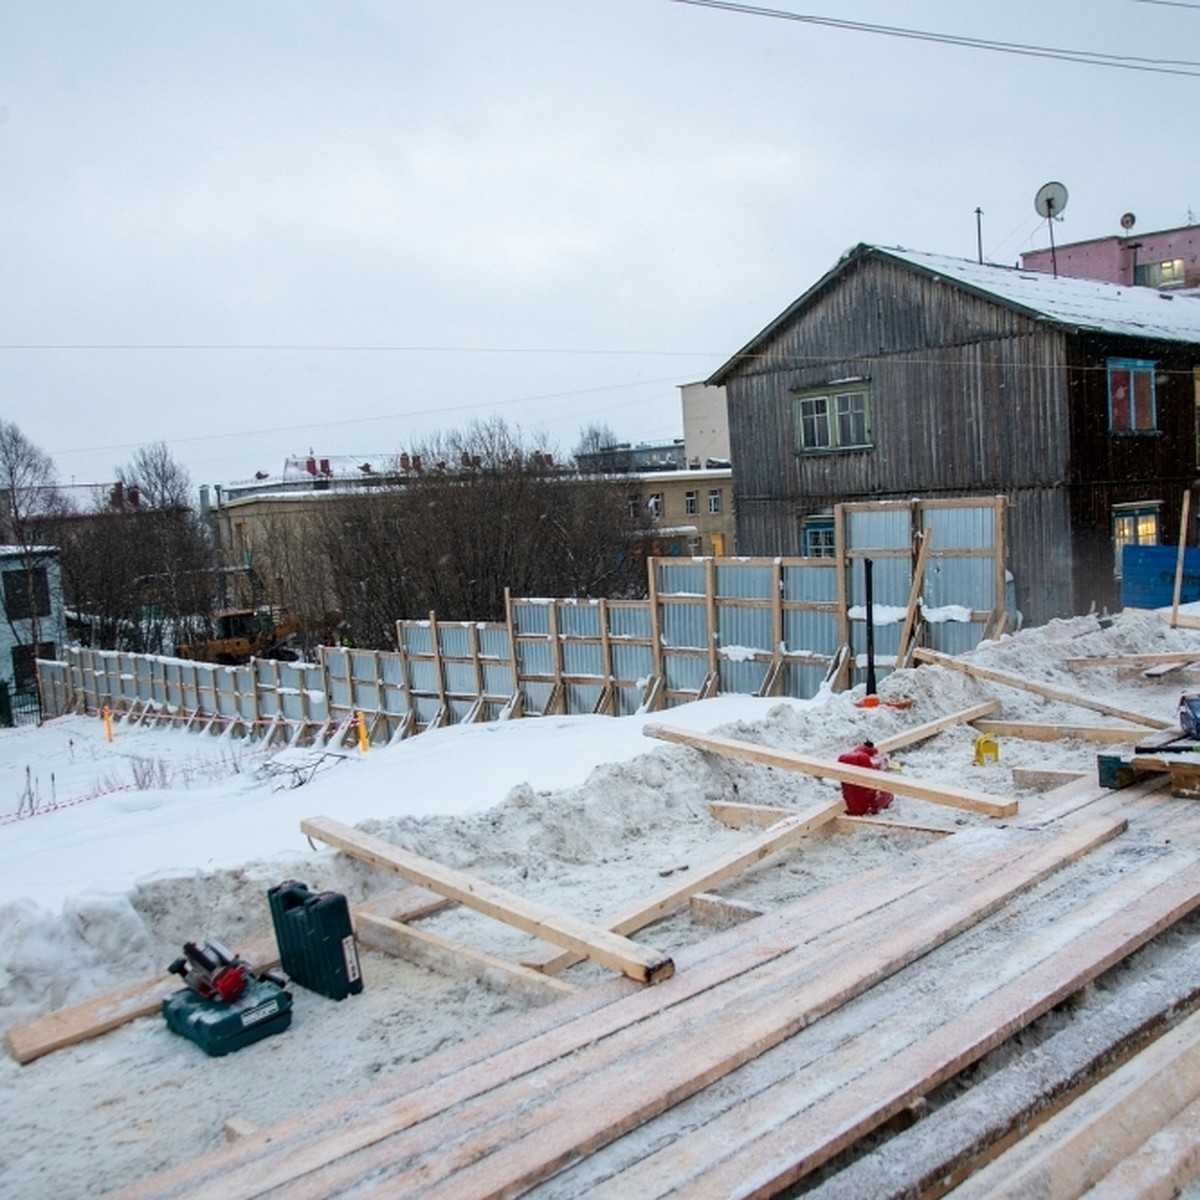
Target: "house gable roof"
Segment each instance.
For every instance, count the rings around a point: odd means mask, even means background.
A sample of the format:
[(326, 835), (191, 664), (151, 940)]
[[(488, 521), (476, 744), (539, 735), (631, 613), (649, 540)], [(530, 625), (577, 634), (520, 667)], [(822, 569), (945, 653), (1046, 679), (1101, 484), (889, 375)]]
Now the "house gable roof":
[(862, 261), (872, 258), (898, 262), (918, 272), (1068, 332), (1091, 332), (1200, 345), (1200, 296), (1051, 275), (1041, 272), (987, 264), (925, 252), (860, 244), (843, 255), (840, 262), (706, 380), (711, 385), (722, 385), (744, 360), (757, 354), (775, 335)]

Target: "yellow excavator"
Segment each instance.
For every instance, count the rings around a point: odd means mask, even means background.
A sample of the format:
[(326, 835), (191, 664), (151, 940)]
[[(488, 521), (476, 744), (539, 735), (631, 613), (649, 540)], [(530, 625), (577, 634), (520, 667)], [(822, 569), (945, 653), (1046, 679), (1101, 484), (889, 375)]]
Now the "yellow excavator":
[(299, 656), (296, 651), (286, 646), (287, 640), (301, 628), (302, 622), (299, 617), (264, 606), (257, 608), (231, 609), (214, 612), (211, 616), (214, 636), (177, 646), (176, 653), (181, 658), (231, 665), (241, 665), (256, 657), (295, 661)]

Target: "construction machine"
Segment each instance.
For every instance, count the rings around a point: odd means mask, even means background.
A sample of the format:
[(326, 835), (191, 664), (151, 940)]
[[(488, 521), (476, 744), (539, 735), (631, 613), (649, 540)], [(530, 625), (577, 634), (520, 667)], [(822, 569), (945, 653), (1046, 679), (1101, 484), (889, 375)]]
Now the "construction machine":
[(231, 665), (244, 665), (253, 657), (272, 658), (295, 662), (299, 655), (285, 644), (301, 628), (302, 622), (298, 616), (263, 606), (258, 608), (229, 609), (211, 613), (213, 636), (177, 646), (176, 653), (181, 658)]

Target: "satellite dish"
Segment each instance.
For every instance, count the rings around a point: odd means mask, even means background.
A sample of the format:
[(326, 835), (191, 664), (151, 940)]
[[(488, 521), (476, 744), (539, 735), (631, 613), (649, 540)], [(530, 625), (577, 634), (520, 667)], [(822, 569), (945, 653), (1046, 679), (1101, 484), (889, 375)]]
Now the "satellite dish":
[(1134, 213), (1130, 212), (1125, 212), (1120, 219), (1120, 224), (1123, 229), (1127, 231), (1133, 228), (1136, 219)]
[(1053, 181), (1045, 184), (1039, 189), (1035, 197), (1034, 206), (1037, 213), (1044, 218), (1049, 219), (1060, 216), (1066, 206), (1068, 195), (1067, 190), (1062, 183)]

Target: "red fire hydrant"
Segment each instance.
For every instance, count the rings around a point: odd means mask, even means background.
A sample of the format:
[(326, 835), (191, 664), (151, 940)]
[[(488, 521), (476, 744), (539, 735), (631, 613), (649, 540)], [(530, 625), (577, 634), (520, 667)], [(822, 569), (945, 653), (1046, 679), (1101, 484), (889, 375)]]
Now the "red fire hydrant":
[[(841, 788), (848, 815), (862, 816), (876, 813), (889, 806), (893, 799), (893, 795), (885, 791), (854, 784), (843, 782)], [(840, 755), (838, 761), (846, 764), (878, 770), (887, 770), (889, 766), (887, 756), (876, 748), (872, 741), (866, 740), (857, 747)]]

